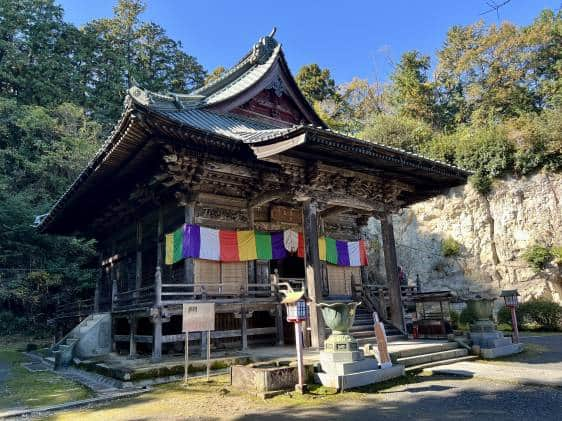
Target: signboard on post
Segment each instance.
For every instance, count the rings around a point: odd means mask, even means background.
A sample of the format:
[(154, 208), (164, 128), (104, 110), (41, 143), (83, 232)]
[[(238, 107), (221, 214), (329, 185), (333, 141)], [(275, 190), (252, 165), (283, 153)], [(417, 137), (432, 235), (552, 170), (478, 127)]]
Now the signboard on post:
[(197, 303), (191, 304), (183, 304), (183, 332), (192, 332), (215, 331), (215, 303)]
[(187, 384), (188, 375), (189, 343), (189, 332), (207, 332), (207, 344), (206, 348), (207, 354), (207, 380), (209, 380), (210, 370), (210, 332), (215, 330), (215, 303), (185, 303), (183, 306), (183, 315), (182, 319), (183, 325), (183, 331), (185, 334), (185, 348), (184, 383)]

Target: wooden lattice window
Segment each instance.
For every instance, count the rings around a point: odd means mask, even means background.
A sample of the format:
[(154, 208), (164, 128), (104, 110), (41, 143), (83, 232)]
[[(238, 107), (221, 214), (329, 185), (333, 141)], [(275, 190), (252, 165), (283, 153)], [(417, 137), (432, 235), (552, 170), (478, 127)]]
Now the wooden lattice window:
[(327, 264), (327, 273), (329, 293), (330, 296), (352, 296), (352, 276), (355, 283), (361, 282), (361, 272), (359, 267), (346, 267)]
[(200, 259), (194, 259), (195, 279), (195, 284), (204, 286), (207, 293), (213, 295), (219, 294), (230, 295), (238, 295), (242, 287), (246, 288), (248, 276), (248, 267), (247, 262), (240, 262), (224, 263)]
[(248, 276), (248, 266), (247, 262), (235, 262), (231, 263), (221, 263), (221, 281), (223, 294), (230, 295), (238, 295), (240, 292), (242, 287), (246, 288)]
[(194, 259), (194, 284), (196, 285), (196, 291), (199, 292), (199, 288), (197, 286), (204, 286), (207, 293), (210, 294), (216, 294), (219, 292), (220, 276), (221, 271), (220, 268), (220, 262), (200, 259)]

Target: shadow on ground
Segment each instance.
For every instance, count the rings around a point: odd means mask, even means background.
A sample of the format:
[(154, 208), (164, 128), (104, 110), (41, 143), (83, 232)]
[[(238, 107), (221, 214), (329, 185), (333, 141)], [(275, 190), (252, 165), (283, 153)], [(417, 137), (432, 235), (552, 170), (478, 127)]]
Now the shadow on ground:
[(433, 384), (426, 386), (406, 385), (376, 394), (367, 394), (359, 399), (339, 402), (334, 404), (313, 407), (297, 406), (284, 407), (267, 413), (249, 414), (235, 419), (242, 421), (267, 420), (265, 421), (310, 419), (347, 420), (466, 420), (470, 419), (491, 420), (559, 420), (562, 409), (562, 390), (553, 388), (527, 387), (510, 384), (500, 384), (488, 381), (466, 380), (456, 377), (432, 376), (425, 380)]

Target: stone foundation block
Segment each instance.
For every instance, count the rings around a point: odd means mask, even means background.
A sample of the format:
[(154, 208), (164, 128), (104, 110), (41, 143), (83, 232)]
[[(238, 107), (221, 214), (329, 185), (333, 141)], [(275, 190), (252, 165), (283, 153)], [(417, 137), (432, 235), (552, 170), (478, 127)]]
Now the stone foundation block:
[(504, 346), (493, 348), (481, 348), (480, 352), (480, 356), (485, 359), (492, 359), (515, 354), (521, 352), (523, 349), (523, 344), (519, 343), (511, 344)]
[(373, 370), (369, 370), (345, 375), (330, 374), (323, 372), (316, 374), (316, 378), (322, 385), (342, 390), (378, 383), (394, 378), (399, 377), (404, 375), (404, 366), (400, 365), (395, 365), (391, 367)]
[(338, 362), (322, 362), (321, 367), (322, 371), (329, 374), (340, 375), (347, 375), (363, 371), (376, 370), (380, 367), (379, 366), (377, 360), (373, 358), (365, 358), (365, 359), (358, 361), (346, 363)]

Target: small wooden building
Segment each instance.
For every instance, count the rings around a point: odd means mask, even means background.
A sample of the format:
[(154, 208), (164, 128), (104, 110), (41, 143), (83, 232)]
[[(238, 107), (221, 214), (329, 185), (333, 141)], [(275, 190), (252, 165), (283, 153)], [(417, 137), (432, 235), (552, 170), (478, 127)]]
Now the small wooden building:
[[(188, 94), (154, 93), (133, 86), (126, 97), (123, 114), (100, 150), (39, 225), (41, 232), (85, 237), (97, 239), (103, 275), (96, 285), (95, 312), (112, 312), (114, 347), (128, 347), (132, 356), (142, 349), (158, 359), (165, 350), (182, 347), (181, 303), (204, 300), (216, 302), (216, 331), (211, 334), (214, 347), (283, 342), (283, 316), (276, 284), (280, 278), (304, 283), (309, 297), (317, 303), (331, 296), (351, 296), (353, 288), (373, 309), (377, 305), (360, 284), (366, 282), (367, 267), (329, 264), (320, 259), (318, 237), (327, 236), (341, 240), (359, 240), (370, 216), (381, 220), (393, 325), (404, 329), (391, 214), (402, 208), (434, 196), (448, 188), (465, 183), (468, 174), (461, 169), (403, 151), (339, 134), (329, 129), (305, 99), (290, 72), (281, 46), (272, 35), (261, 38), (238, 63), (216, 80)], [(218, 229), (272, 232), (290, 229), (304, 234), (303, 256), (290, 253), (283, 259), (231, 262), (186, 258), (171, 265), (164, 264), (165, 236), (185, 223)], [(319, 312), (311, 306), (309, 326), (311, 347), (322, 347), (325, 330)], [(202, 339), (197, 335), (191, 336), (195, 344)]]

